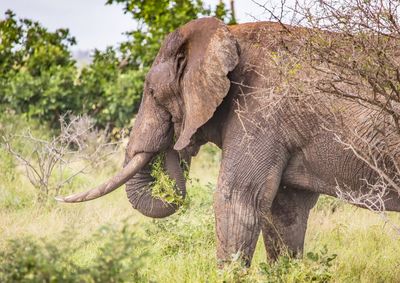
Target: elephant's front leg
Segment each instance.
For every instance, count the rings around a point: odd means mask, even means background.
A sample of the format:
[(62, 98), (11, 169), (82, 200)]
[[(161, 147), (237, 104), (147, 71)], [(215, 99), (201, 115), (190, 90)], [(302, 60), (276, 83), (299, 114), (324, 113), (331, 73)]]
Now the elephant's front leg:
[(216, 224), (217, 246), (217, 256), (221, 267), (225, 262), (230, 262), (237, 254), (244, 261), (246, 265), (251, 265), (250, 264), (255, 248), (260, 232), (260, 224), (258, 219), (256, 210), (249, 199), (243, 193), (236, 191), (231, 192), (222, 188), (218, 188), (215, 194), (214, 205)]
[(270, 210), (260, 214), (260, 223), (263, 235), (265, 247), (270, 260), (274, 261), (283, 252), (287, 251), (292, 256), (298, 257), (302, 255), (307, 224), (310, 211), (317, 201), (320, 194), (313, 192), (281, 186)]
[(274, 199), (280, 183), (283, 169), (286, 162), (283, 158), (273, 160), (267, 156), (258, 160), (251, 159), (246, 156), (233, 154), (235, 158), (231, 157), (230, 152), (224, 152), (218, 183), (218, 186), (215, 194), (214, 205), (216, 220), (217, 248), (217, 257), (222, 262), (230, 261), (233, 255), (240, 253), (241, 257), (248, 265), (250, 264), (261, 228), (259, 215), (260, 211), (271, 208)]

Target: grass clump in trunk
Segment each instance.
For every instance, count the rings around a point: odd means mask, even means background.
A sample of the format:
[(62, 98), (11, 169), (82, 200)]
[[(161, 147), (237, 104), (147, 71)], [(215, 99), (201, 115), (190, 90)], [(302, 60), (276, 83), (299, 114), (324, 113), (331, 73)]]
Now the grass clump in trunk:
[(165, 169), (165, 154), (163, 153), (158, 155), (152, 163), (151, 168), (151, 175), (155, 180), (151, 183), (152, 191), (152, 196), (156, 198), (160, 199), (168, 203), (177, 205), (178, 206), (182, 206), (184, 203), (184, 199), (177, 188), (176, 181), (171, 178)]

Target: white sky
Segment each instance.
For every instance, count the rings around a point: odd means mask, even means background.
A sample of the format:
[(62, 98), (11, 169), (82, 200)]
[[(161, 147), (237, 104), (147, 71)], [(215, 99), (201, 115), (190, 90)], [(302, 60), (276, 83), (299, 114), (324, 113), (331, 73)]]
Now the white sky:
[[(125, 15), (122, 10), (123, 5), (104, 5), (106, 0), (0, 0), (0, 18), (4, 18), (4, 12), (8, 9), (14, 10), (18, 18), (29, 18), (38, 21), (50, 30), (54, 30), (57, 28), (69, 28), (71, 33), (77, 40), (77, 45), (74, 49), (86, 50), (95, 48), (102, 49), (109, 45), (114, 46), (118, 43), (125, 40), (123, 32), (128, 31), (134, 28), (135, 24), (129, 15)], [(262, 20), (263, 9), (259, 7), (250, 0), (235, 0), (236, 15), (240, 23), (243, 22), (253, 21), (252, 15)], [(220, 0), (204, 0), (205, 4), (214, 6)], [(225, 0), (225, 4), (229, 5), (229, 1)], [(267, 0), (257, 0), (262, 3)]]

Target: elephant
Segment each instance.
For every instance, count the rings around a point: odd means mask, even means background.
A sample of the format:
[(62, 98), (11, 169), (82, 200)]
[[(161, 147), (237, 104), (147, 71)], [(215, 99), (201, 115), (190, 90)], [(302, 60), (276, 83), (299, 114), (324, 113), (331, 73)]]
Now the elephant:
[[(328, 112), (314, 110), (310, 111), (305, 102), (298, 98), (278, 100), (273, 106), (262, 108), (259, 99), (264, 93), (256, 90), (272, 84), (268, 78), (280, 75), (262, 64), (283, 48), (282, 39), (290, 41), (290, 35), (281, 24), (270, 22), (247, 23), (229, 26), (212, 16), (191, 21), (167, 35), (145, 79), (142, 101), (131, 132), (125, 155), (124, 166), (119, 173), (94, 189), (64, 197), (57, 197), (57, 201), (71, 203), (82, 202), (98, 198), (125, 184), (128, 198), (133, 207), (145, 215), (154, 218), (165, 218), (177, 211), (179, 205), (166, 202), (152, 195), (151, 164), (155, 157), (163, 153), (165, 170), (176, 183), (175, 190), (182, 196), (186, 196), (185, 181), (182, 165), (183, 160), (190, 166), (191, 158), (197, 154), (201, 146), (208, 142), (213, 143), (222, 150), (220, 170), (214, 197), (214, 209), (216, 224), (217, 258), (222, 263), (230, 261), (233, 254), (240, 253), (246, 263), (250, 265), (258, 238), (262, 232), (267, 253), (271, 260), (276, 259), (285, 249), (295, 256), (302, 255), (309, 214), (321, 194), (336, 196), (338, 184), (342, 184), (350, 192), (357, 192), (365, 187), (365, 180), (372, 182), (378, 178), (374, 170), (338, 141), (334, 132), (321, 126), (322, 120), (335, 129), (343, 129), (352, 125), (363, 125), (369, 121), (368, 114), (357, 105), (334, 98), (332, 103), (346, 110), (336, 112), (334, 120)], [(392, 189), (384, 198), (385, 209), (389, 211), (400, 211), (400, 195)], [(362, 133), (379, 138), (379, 131), (372, 126)], [(344, 119), (336, 119), (339, 114)]]

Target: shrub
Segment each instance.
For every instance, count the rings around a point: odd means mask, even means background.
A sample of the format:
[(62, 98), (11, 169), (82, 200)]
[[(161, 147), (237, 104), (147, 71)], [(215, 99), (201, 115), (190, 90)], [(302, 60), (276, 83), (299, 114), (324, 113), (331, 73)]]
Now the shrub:
[(291, 257), (285, 255), (280, 257), (276, 263), (271, 264), (261, 263), (259, 267), (261, 274), (266, 275), (268, 279), (268, 282), (328, 282), (332, 276), (331, 269), (332, 265), (332, 261), (336, 258), (336, 254), (329, 255), (326, 246), (317, 253), (309, 252), (303, 260), (290, 258)]
[[(138, 253), (137, 250), (142, 250), (145, 245), (144, 241), (137, 237), (138, 236), (126, 224), (118, 228), (110, 226), (105, 226), (83, 243), (77, 244), (72, 233), (64, 233), (61, 238), (54, 240), (41, 239), (37, 240), (31, 237), (25, 237), (8, 241), (4, 250), (0, 252), (0, 281), (5, 283), (10, 282), (128, 282), (137, 282), (141, 280), (139, 270), (146, 255), (145, 253)], [(86, 265), (81, 265), (74, 262), (73, 257), (83, 244), (93, 241), (98, 242), (100, 246), (96, 256), (93, 261)]]
[[(105, 158), (116, 151), (116, 143), (109, 143), (106, 135), (94, 129), (93, 120), (86, 116), (78, 117), (65, 115), (60, 118), (60, 133), (50, 138), (44, 138), (40, 136), (36, 136), (29, 130), (25, 130), (25, 133), (19, 134), (10, 133), (2, 137), (7, 152), (25, 167), (26, 176), (36, 190), (38, 203), (43, 204), (47, 202), (49, 196), (57, 196), (65, 186), (71, 183), (73, 179), (79, 175), (84, 173), (91, 167), (98, 166), (100, 162), (105, 160)], [(15, 146), (15, 144), (23, 144), (23, 147)]]
[[(26, 128), (30, 127), (33, 133), (45, 137), (49, 132), (48, 128), (46, 131), (33, 121), (29, 121), (24, 117), (9, 111), (6, 111), (0, 115), (0, 192), (0, 207), (8, 209), (19, 209), (29, 205), (32, 196), (24, 190), (21, 178), (20, 179), (22, 171), (18, 166), (17, 160), (9, 154), (4, 146), (4, 137), (6, 137), (20, 132)], [(21, 152), (25, 152), (29, 151), (29, 145), (20, 140), (14, 143), (13, 145), (15, 149)]]

